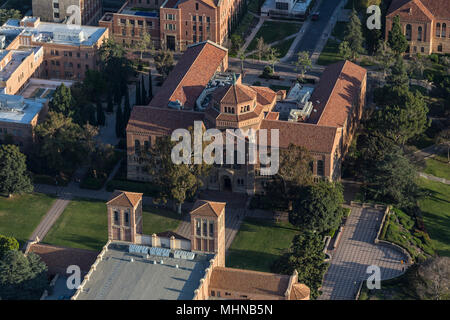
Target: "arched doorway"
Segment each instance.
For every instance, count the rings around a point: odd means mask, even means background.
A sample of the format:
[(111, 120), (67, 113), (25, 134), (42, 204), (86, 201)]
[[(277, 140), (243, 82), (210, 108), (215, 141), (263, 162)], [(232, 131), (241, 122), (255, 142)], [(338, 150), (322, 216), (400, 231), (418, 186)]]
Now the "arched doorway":
[(232, 182), (230, 178), (226, 175), (222, 177), (222, 191), (227, 191), (231, 192), (232, 190)]

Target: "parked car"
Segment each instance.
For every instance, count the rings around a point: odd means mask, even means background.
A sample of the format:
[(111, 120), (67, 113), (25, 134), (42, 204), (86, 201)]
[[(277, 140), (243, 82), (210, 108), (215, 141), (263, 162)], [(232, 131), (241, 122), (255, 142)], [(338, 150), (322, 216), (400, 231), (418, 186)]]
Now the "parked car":
[(315, 21), (319, 19), (320, 13), (321, 12), (316, 12), (312, 14), (312, 21)]

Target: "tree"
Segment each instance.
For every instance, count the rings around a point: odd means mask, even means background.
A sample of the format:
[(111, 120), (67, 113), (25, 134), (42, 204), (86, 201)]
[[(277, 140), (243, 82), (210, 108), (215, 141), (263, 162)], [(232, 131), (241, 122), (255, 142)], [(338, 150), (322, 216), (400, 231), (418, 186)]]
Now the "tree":
[(110, 113), (114, 112), (114, 106), (113, 102), (112, 93), (110, 92), (107, 97), (107, 112)]
[(82, 138), (83, 136), (83, 129), (77, 124), (73, 122), (71, 118), (63, 116), (63, 114), (50, 111), (46, 121), (36, 126), (35, 131), (38, 142), (38, 153), (42, 160), (42, 162), (46, 164), (47, 168), (55, 173), (66, 170), (70, 170), (74, 168), (85, 161), (88, 157), (85, 143)]
[(417, 272), (418, 277), (414, 284), (417, 295), (423, 300), (446, 300), (450, 299), (450, 257), (434, 257), (429, 259), (419, 266)]
[(307, 51), (302, 51), (297, 54), (298, 58), (295, 64), (297, 73), (299, 70), (300, 72), (300, 76), (302, 80), (303, 80), (305, 72), (310, 69), (312, 65), (312, 62)]
[(153, 97), (153, 90), (152, 77), (151, 68), (149, 68), (149, 92), (148, 97), (150, 102), (151, 101)]
[(266, 55), (268, 51), (269, 47), (264, 41), (263, 37), (259, 37), (257, 40), (256, 49), (258, 56), (258, 60), (261, 61), (262, 57)]
[(124, 113), (125, 124), (127, 124), (130, 117), (131, 112), (131, 108), (129, 98), (129, 93), (127, 89), (125, 96)]
[(390, 75), (386, 78), (386, 82), (388, 86), (395, 87), (401, 87), (408, 88), (410, 79), (408, 75), (406, 67), (404, 62), (401, 56), (397, 56), (397, 58), (395, 62), (391, 67), (391, 71)]
[(380, 40), (378, 44), (378, 46), (377, 50), (375, 54), (375, 59), (382, 69), (384, 74), (384, 77), (386, 77), (387, 71), (390, 69), (394, 62), (394, 54), (390, 47), (389, 47), (385, 41), (381, 40)]
[(408, 47), (408, 42), (404, 34), (403, 34), (399, 16), (395, 16), (393, 20), (393, 24), (391, 29), (388, 34), (388, 43), (391, 49), (398, 55), (400, 55), (405, 52)]
[(135, 101), (136, 99), (135, 103), (136, 105), (140, 105), (142, 104), (141, 99), (141, 91), (140, 93), (141, 86), (140, 81), (138, 82), (136, 82), (135, 87)]
[(444, 144), (447, 148), (447, 151), (448, 163), (450, 163), (450, 129), (448, 128), (443, 130), (437, 135), (436, 142), (436, 143), (440, 144)]
[(0, 145), (0, 193), (9, 195), (27, 193), (33, 191), (33, 187), (28, 172), (27, 173), (26, 159), (25, 155), (21, 153), (18, 147), (14, 145)]
[(18, 20), (22, 19), (22, 15), (20, 11), (15, 9), (0, 9), (0, 25), (3, 25), (7, 20), (12, 19), (18, 19)]
[(121, 138), (124, 136), (123, 129), (124, 131), (124, 118), (121, 105), (120, 104), (117, 106), (116, 117), (116, 122), (115, 127), (116, 133), (116, 137)]
[(383, 135), (390, 138), (400, 145), (404, 145), (408, 140), (424, 132), (429, 127), (430, 123), (429, 119), (427, 118), (428, 108), (422, 95), (417, 91), (413, 93), (403, 86), (397, 87), (391, 87), (387, 86), (375, 92), (374, 96), (374, 100), (379, 107), (366, 124), (369, 130), (375, 130), (383, 133)]
[(0, 235), (0, 260), (1, 260), (6, 252), (13, 250), (15, 251), (19, 249), (19, 244), (17, 240), (15, 238), (6, 236)]
[(236, 34), (233, 34), (231, 37), (231, 51), (236, 52), (238, 51), (241, 46), (242, 46), (244, 42), (241, 36)]
[(173, 68), (174, 66), (173, 56), (172, 52), (165, 50), (159, 50), (157, 54), (154, 57), (155, 66), (157, 70), (164, 80), (168, 75)]
[(268, 51), (267, 55), (267, 59), (272, 66), (272, 69), (274, 73), (275, 71), (275, 65), (279, 60), (279, 51), (275, 48), (270, 48)]
[(246, 58), (245, 51), (243, 48), (244, 47), (241, 47), (238, 52), (238, 56), (241, 62), (241, 73), (243, 76), (244, 72), (244, 62)]
[(395, 148), (390, 150), (385, 150), (384, 153), (379, 154), (377, 159), (369, 161), (366, 165), (368, 168), (364, 175), (364, 190), (368, 198), (386, 203), (390, 203), (404, 207), (407, 207), (415, 203), (415, 200), (418, 195), (419, 191), (417, 184), (417, 170), (403, 154), (400, 149)]
[(141, 36), (140, 40), (137, 41), (135, 45), (135, 48), (140, 51), (140, 60), (144, 59), (143, 58), (143, 53), (149, 49), (152, 44), (152, 42), (150, 34), (146, 31), (145, 30)]
[(65, 116), (72, 117), (74, 114), (74, 100), (71, 93), (71, 89), (68, 87), (66, 87), (63, 82), (61, 85), (57, 87), (55, 91), (52, 99), (49, 103), (49, 110), (52, 111), (61, 113)]
[[(148, 163), (148, 170), (152, 177), (152, 183), (159, 187), (160, 193), (156, 199), (157, 201), (165, 203), (170, 199), (177, 206), (177, 210), (181, 215), (181, 207), (185, 200), (194, 196), (199, 188), (203, 185), (202, 178), (208, 175), (211, 166), (203, 162), (200, 164), (195, 164), (192, 157), (190, 164), (175, 164), (171, 158), (171, 153), (176, 143), (172, 141), (169, 136), (164, 136), (157, 139), (155, 145), (149, 150), (147, 155), (144, 154), (145, 161)], [(189, 129), (192, 134), (192, 127)]]
[(102, 104), (99, 100), (96, 105), (97, 105), (97, 111), (96, 109), (97, 117), (97, 121), (98, 125), (103, 126), (105, 125), (106, 119), (104, 111), (102, 105)]
[(423, 79), (423, 75), (425, 68), (425, 64), (424, 59), (418, 52), (417, 54), (412, 56), (412, 62), (409, 66), (410, 75), (418, 77), (421, 79)]
[(26, 300), (31, 299), (38, 300), (47, 285), (47, 267), (44, 262), (42, 262), (39, 256), (33, 253), (25, 255), (20, 251), (14, 250), (10, 250), (4, 254), (3, 258), (0, 261), (0, 298), (6, 300)]
[(341, 220), (343, 212), (342, 208), (343, 198), (343, 189), (341, 184), (326, 181), (322, 181), (318, 183), (308, 186), (304, 188), (302, 198), (294, 202), (294, 206), (292, 211), (289, 216), (289, 219), (291, 223), (300, 228), (324, 233), (337, 229)]
[(90, 70), (92, 69), (86, 71), (84, 79), (82, 85), (82, 93), (88, 100), (93, 102), (95, 101), (99, 101), (101, 96), (106, 92), (107, 88), (107, 83), (103, 73), (96, 70)]
[(147, 102), (147, 97), (145, 85), (145, 80), (143, 75), (142, 74), (141, 81), (141, 102), (142, 104), (146, 104)]
[(328, 265), (324, 262), (325, 258), (325, 254), (323, 252), (323, 241), (320, 235), (309, 230), (305, 230), (294, 237), (288, 253), (284, 254), (281, 258), (276, 261), (272, 267), (272, 272), (277, 273), (292, 275), (293, 271), (297, 269), (298, 275), (298, 281), (307, 285), (310, 289), (311, 298), (316, 299), (320, 294), (319, 288), (321, 287), (323, 277), (328, 267)]
[(339, 48), (339, 55), (345, 60), (350, 60), (352, 57), (353, 53), (351, 48), (350, 47), (348, 42), (346, 41), (342, 41), (339, 45), (338, 50)]
[(353, 9), (350, 16), (350, 20), (347, 26), (346, 32), (343, 40), (347, 42), (352, 52), (352, 59), (354, 60), (357, 56), (365, 51), (363, 46), (364, 38), (362, 31), (361, 22), (355, 9)]

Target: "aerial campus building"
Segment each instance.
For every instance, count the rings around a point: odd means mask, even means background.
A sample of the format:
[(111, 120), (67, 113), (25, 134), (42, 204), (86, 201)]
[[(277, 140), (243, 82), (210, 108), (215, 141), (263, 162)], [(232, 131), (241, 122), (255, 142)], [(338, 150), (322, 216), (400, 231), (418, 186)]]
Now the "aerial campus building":
[(38, 17), (43, 21), (48, 22), (63, 23), (67, 22), (69, 18), (73, 13), (72, 6), (78, 6), (81, 16), (81, 25), (97, 25), (102, 15), (102, 0), (32, 0), (32, 8), (33, 16)]
[(446, 0), (393, 0), (386, 15), (386, 40), (390, 31), (392, 28), (393, 20), (397, 15), (400, 19), (400, 23), (403, 31), (409, 43), (408, 53), (412, 54), (421, 53), (427, 54), (436, 53), (450, 53), (450, 1)]
[(296, 270), (291, 276), (231, 268), (226, 268), (225, 255), (225, 203), (197, 200), (190, 212), (190, 238), (183, 237), (173, 232), (164, 232), (159, 234), (147, 235), (142, 233), (143, 218), (142, 213), (142, 194), (119, 191), (115, 191), (107, 203), (108, 225), (108, 242), (98, 256), (78, 289), (71, 299), (76, 300), (120, 300), (124, 299), (169, 300), (245, 299), (256, 300), (309, 300), (309, 288), (299, 282)]
[(243, 5), (243, 0), (127, 0), (117, 13), (106, 13), (99, 22), (100, 26), (108, 28), (112, 35), (120, 42), (131, 45), (140, 40), (144, 32), (148, 32), (156, 48), (165, 48), (171, 50), (182, 51), (192, 44), (209, 40), (220, 44), (224, 44), (236, 19)]
[[(31, 67), (28, 63), (24, 68), (31, 69), (27, 72), (35, 77), (49, 79), (75, 80), (79, 81), (83, 79), (87, 70), (98, 68), (98, 49), (109, 34), (106, 28), (86, 26), (71, 25), (56, 23), (41, 22), (40, 17), (25, 17), (21, 20), (13, 19), (9, 19), (4, 25), (0, 27), (0, 44), (2, 41), (3, 49), (11, 51), (35, 50), (34, 59), (34, 63)], [(18, 91), (25, 83), (29, 77), (25, 76), (6, 93), (13, 94)]]
[[(341, 162), (347, 151), (361, 114), (365, 100), (367, 70), (349, 61), (338, 62), (327, 67), (318, 84), (313, 87), (294, 85), (289, 92), (282, 90), (276, 92), (267, 87), (242, 85), (240, 75), (225, 72), (228, 66), (227, 49), (208, 41), (189, 46), (158, 92), (148, 106), (134, 106), (127, 128), (127, 177), (131, 180), (149, 181), (150, 179), (142, 153), (153, 145), (158, 137), (171, 134), (175, 129), (193, 126), (194, 121), (202, 121), (206, 128), (214, 128), (224, 131), (228, 129), (256, 129), (279, 130), (279, 148), (286, 148), (291, 144), (305, 147), (313, 157), (311, 168), (316, 179), (340, 180), (341, 174)], [(261, 165), (247, 162), (245, 165), (237, 164), (214, 165), (209, 177), (205, 178), (204, 183), (207, 189), (251, 194), (262, 192), (267, 176), (260, 174)]]

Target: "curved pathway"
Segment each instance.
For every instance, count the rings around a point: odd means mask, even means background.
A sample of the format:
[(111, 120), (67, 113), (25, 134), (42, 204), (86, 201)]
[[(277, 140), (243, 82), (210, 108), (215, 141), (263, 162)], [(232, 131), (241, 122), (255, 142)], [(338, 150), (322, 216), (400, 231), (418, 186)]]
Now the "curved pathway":
[(361, 281), (366, 280), (370, 276), (366, 272), (368, 266), (375, 265), (379, 267), (381, 271), (381, 279), (384, 280), (396, 277), (402, 274), (406, 265), (400, 262), (408, 259), (399, 251), (386, 245), (376, 245), (374, 241), (380, 225), (384, 212), (381, 210), (371, 208), (353, 207), (351, 213), (347, 220), (337, 249), (331, 252), (332, 258), (329, 268), (324, 277), (322, 288), (322, 294), (318, 299), (325, 300), (340, 300), (344, 299), (348, 300), (355, 299), (355, 297)]

